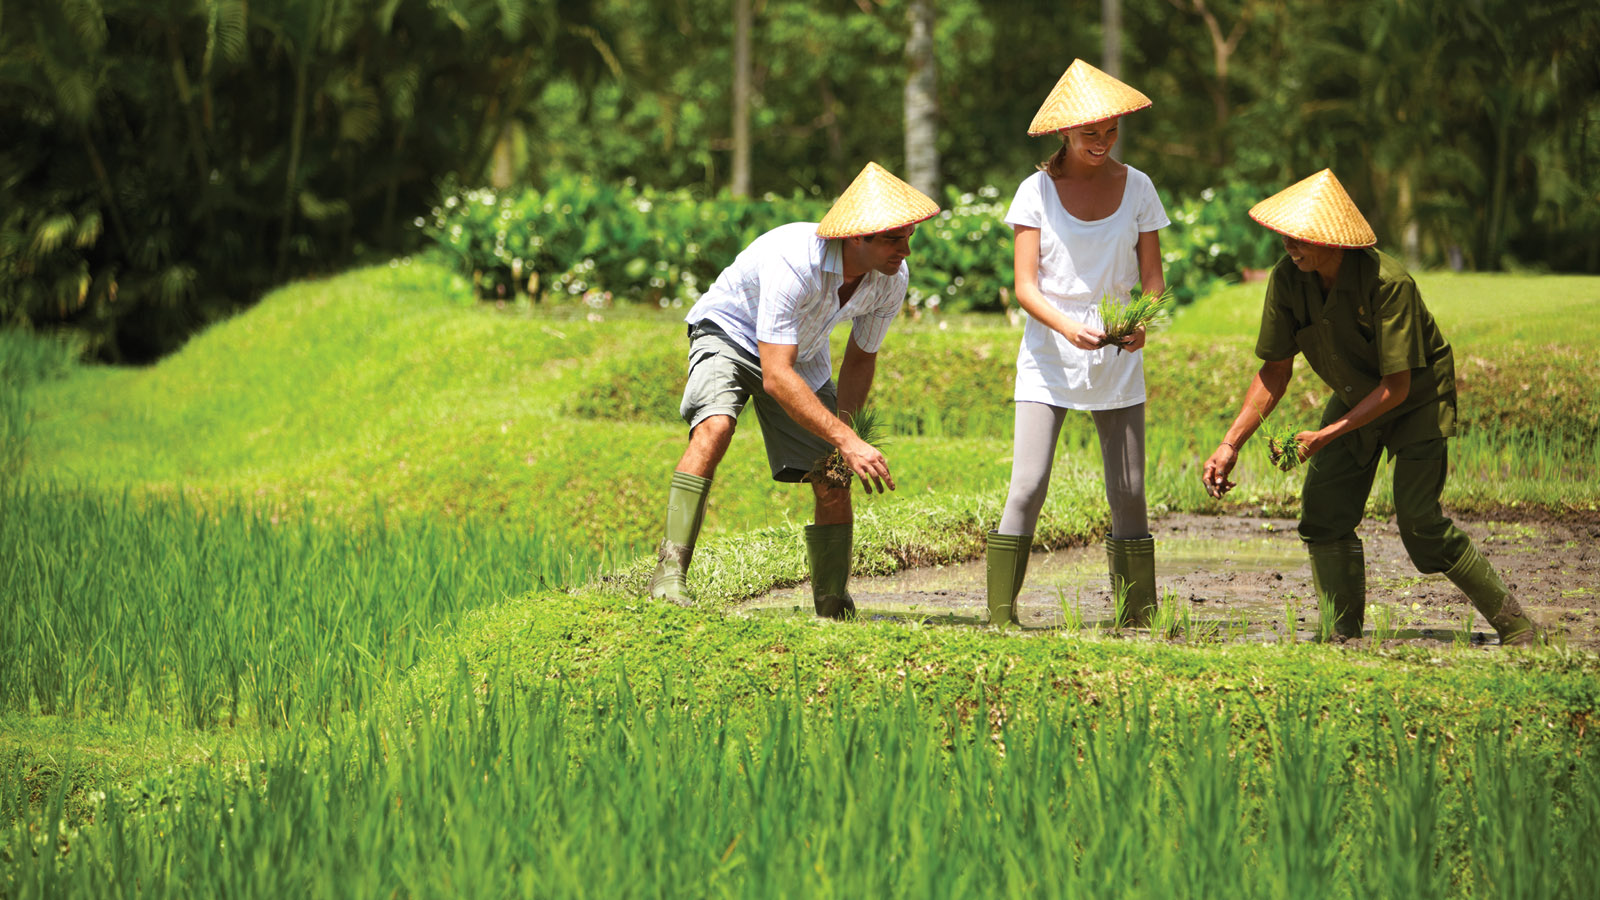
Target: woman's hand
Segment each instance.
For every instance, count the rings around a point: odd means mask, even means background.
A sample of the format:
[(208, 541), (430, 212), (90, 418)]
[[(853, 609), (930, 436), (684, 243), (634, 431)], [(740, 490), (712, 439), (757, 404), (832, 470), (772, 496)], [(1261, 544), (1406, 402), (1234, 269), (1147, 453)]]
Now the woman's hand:
[(1145, 326), (1139, 326), (1135, 331), (1125, 336), (1118, 346), (1122, 349), (1129, 352), (1135, 352), (1140, 350), (1145, 346), (1147, 338), (1147, 334)]
[(1073, 346), (1086, 351), (1090, 351), (1098, 349), (1106, 344), (1106, 336), (1104, 331), (1075, 320), (1068, 319), (1060, 332)]

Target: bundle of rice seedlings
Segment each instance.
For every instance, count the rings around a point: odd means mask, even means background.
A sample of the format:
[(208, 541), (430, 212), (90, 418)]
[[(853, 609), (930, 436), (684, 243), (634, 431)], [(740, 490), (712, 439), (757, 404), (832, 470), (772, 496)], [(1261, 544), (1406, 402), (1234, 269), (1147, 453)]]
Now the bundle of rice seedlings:
[[(887, 442), (887, 429), (882, 418), (873, 407), (867, 406), (853, 413), (845, 413), (841, 417), (864, 442), (879, 448)], [(854, 473), (844, 462), (837, 448), (816, 462), (811, 477), (834, 487), (845, 488), (849, 486)]]
[(1126, 303), (1117, 301), (1108, 295), (1101, 300), (1099, 308), (1105, 334), (1102, 346), (1109, 344), (1116, 345), (1120, 349), (1126, 344), (1130, 336), (1140, 327), (1147, 326), (1161, 317), (1168, 311), (1167, 304), (1172, 296), (1169, 291), (1153, 294), (1135, 290)]
[(1302, 429), (1282, 420), (1263, 418), (1260, 431), (1266, 443), (1270, 463), (1281, 471), (1290, 472), (1301, 464), (1300, 452), (1302, 448), (1297, 436)]

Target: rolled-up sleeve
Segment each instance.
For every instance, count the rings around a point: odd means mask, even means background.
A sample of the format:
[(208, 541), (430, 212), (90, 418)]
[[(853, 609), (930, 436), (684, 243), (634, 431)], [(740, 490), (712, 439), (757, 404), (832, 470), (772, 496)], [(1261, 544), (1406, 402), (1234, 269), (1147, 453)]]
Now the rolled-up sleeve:
[(1290, 265), (1285, 257), (1274, 269), (1268, 281), (1261, 323), (1255, 350), (1257, 357), (1265, 361), (1274, 362), (1292, 358), (1300, 351), (1295, 336), (1298, 326), (1288, 308), (1292, 293), (1298, 289), (1287, 277), (1286, 265)]
[(1388, 375), (1428, 366), (1428, 350), (1424, 338), (1421, 298), (1413, 280), (1407, 277), (1381, 283), (1374, 299), (1378, 306), (1379, 322), (1377, 340), (1379, 375)]

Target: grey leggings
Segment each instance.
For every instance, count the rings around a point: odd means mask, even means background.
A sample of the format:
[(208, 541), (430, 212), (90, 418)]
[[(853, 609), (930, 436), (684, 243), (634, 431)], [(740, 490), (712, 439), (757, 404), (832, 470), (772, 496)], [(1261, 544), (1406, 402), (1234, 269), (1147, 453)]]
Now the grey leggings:
[[(1106, 494), (1112, 516), (1111, 537), (1119, 539), (1140, 539), (1150, 535), (1144, 491), (1144, 403), (1125, 408), (1092, 411), (1104, 464)], [(1012, 477), (1004, 511), (997, 530), (1002, 534), (1014, 535), (1033, 534), (1046, 497), (1058, 437), (1068, 409), (1035, 402), (1017, 402), (1016, 407)]]

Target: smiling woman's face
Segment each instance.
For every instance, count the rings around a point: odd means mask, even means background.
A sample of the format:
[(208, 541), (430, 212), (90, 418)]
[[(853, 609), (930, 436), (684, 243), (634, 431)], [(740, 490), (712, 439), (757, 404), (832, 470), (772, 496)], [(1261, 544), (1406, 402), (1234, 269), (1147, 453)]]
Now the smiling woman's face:
[(1111, 150), (1116, 143), (1118, 134), (1118, 120), (1114, 118), (1106, 121), (1068, 130), (1065, 134), (1070, 154), (1078, 161), (1092, 165), (1101, 165), (1109, 158)]

